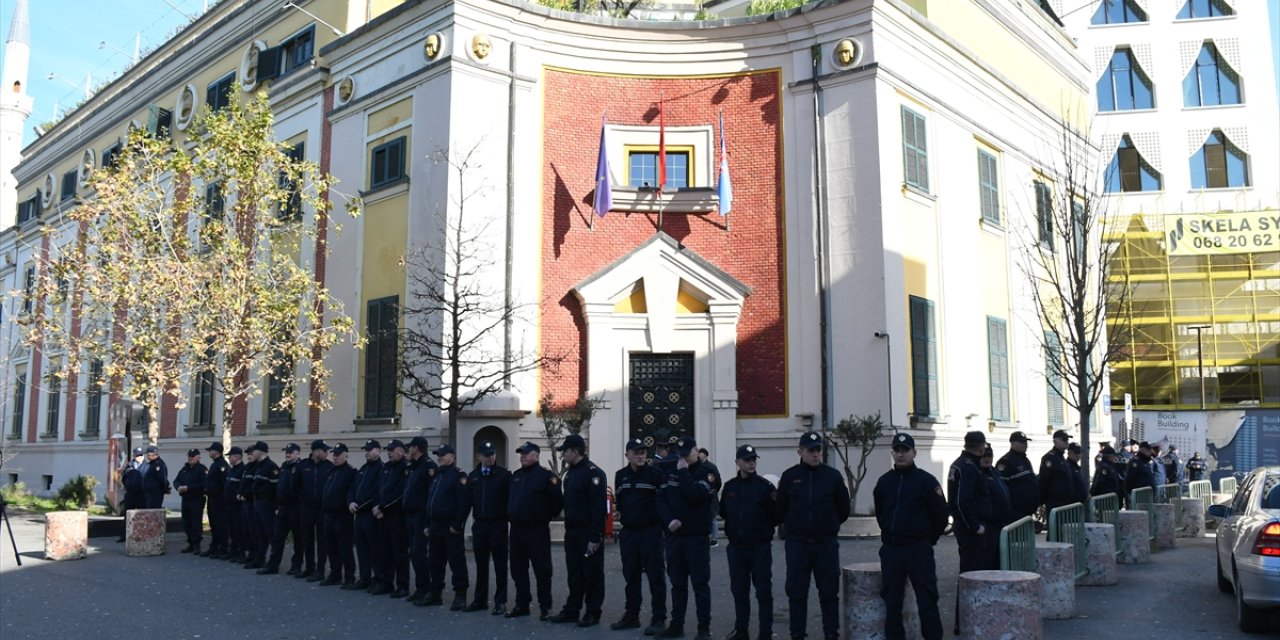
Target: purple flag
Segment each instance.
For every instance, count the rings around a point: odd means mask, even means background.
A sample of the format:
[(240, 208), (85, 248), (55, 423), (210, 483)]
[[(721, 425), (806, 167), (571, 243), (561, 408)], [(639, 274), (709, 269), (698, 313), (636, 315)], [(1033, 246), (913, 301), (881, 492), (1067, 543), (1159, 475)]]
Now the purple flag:
[(600, 139), (600, 143), (595, 180), (595, 193), (593, 201), (593, 210), (602, 218), (612, 207), (612, 190), (608, 156), (607, 131), (606, 119), (602, 115), (602, 125)]

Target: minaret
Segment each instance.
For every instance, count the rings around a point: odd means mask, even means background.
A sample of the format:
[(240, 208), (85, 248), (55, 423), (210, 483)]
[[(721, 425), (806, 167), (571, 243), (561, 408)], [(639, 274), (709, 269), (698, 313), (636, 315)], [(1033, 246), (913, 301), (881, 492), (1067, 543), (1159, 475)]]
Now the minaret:
[(16, 222), (17, 183), (11, 171), (21, 160), (23, 132), (26, 121), (33, 109), (33, 101), (27, 92), (28, 72), (30, 53), (28, 0), (17, 0), (8, 36), (5, 45), (3, 70), (0, 76), (0, 229), (7, 229)]

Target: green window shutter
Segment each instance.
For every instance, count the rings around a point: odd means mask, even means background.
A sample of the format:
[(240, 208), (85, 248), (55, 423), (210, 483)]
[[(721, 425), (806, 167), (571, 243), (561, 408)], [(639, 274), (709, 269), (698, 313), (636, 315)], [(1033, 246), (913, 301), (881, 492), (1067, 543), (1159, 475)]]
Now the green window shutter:
[(918, 416), (937, 416), (939, 411), (939, 394), (933, 302), (923, 298), (911, 296), (909, 300), (912, 354), (913, 412)]
[(927, 145), (925, 123), (924, 117), (903, 106), (901, 112), (902, 117), (903, 139), (904, 182), (925, 192), (929, 192), (929, 181), (927, 163)]
[(987, 221), (997, 225), (1001, 224), (997, 164), (996, 157), (992, 154), (980, 149), (978, 155), (980, 203), (982, 218)]
[(1047, 403), (1047, 418), (1050, 425), (1063, 426), (1065, 422), (1064, 405), (1062, 395), (1062, 381), (1061, 368), (1062, 348), (1058, 336), (1052, 332), (1045, 332), (1045, 368)]
[(989, 316), (987, 320), (989, 355), (989, 375), (991, 418), (998, 421), (1008, 421), (1010, 417), (1010, 386), (1007, 339), (1007, 321)]

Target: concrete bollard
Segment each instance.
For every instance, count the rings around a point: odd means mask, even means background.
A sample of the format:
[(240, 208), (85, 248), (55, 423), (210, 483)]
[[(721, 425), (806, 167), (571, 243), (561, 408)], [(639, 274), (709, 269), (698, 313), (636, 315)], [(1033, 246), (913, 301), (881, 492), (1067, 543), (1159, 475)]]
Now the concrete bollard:
[(1171, 504), (1160, 503), (1151, 505), (1154, 511), (1153, 524), (1154, 528), (1153, 534), (1152, 549), (1170, 549), (1175, 547), (1175, 507)]
[(1176, 537), (1187, 538), (1199, 538), (1205, 535), (1205, 520), (1204, 503), (1198, 498), (1181, 498), (1181, 506), (1182, 520), (1179, 524), (1179, 530)]
[(1151, 549), (1149, 516), (1146, 511), (1121, 510), (1119, 514), (1118, 527), (1119, 542), (1117, 562), (1121, 564), (1140, 564), (1150, 562), (1150, 555)]
[(973, 571), (959, 574), (959, 622), (960, 638), (967, 640), (1005, 639), (1038, 640), (1042, 637), (1041, 604), (1041, 576), (1035, 573), (1014, 571)]
[(1075, 564), (1074, 545), (1069, 543), (1053, 542), (1037, 542), (1038, 572), (1041, 578), (1041, 591), (1040, 608), (1042, 619), (1067, 619), (1074, 616), (1075, 602)]
[(1079, 584), (1083, 586), (1110, 586), (1118, 583), (1115, 549), (1115, 528), (1112, 524), (1104, 523), (1085, 523), (1087, 552), (1086, 558), (1087, 572), (1081, 579)]
[(88, 511), (64, 511), (45, 513), (45, 557), (49, 560), (68, 560), (81, 559), (87, 557), (88, 523)]
[(165, 509), (132, 509), (127, 512), (125, 525), (126, 535), (125, 551), (127, 556), (149, 556), (160, 555), (164, 553), (166, 528)]
[[(881, 640), (885, 638), (885, 624), (886, 606), (881, 596), (882, 582), (881, 565), (877, 563), (857, 563), (843, 566), (843, 602), (844, 610), (843, 639), (848, 640)], [(905, 592), (903, 611), (903, 622), (907, 640), (921, 640), (919, 617), (914, 591), (908, 580)]]

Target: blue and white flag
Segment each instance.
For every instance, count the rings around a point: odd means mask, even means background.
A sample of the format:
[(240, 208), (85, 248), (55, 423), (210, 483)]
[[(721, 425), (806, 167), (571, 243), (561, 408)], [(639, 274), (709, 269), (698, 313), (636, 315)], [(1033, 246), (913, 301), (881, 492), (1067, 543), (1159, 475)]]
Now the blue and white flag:
[(593, 208), (597, 215), (603, 218), (612, 207), (612, 190), (608, 157), (607, 128), (605, 116), (602, 116), (602, 126), (600, 138), (600, 143), (595, 180), (595, 192), (593, 202)]
[(730, 177), (724, 130), (723, 113), (720, 113), (720, 126), (721, 158), (717, 192), (719, 203), (719, 212), (723, 217), (731, 212), (733, 195)]

